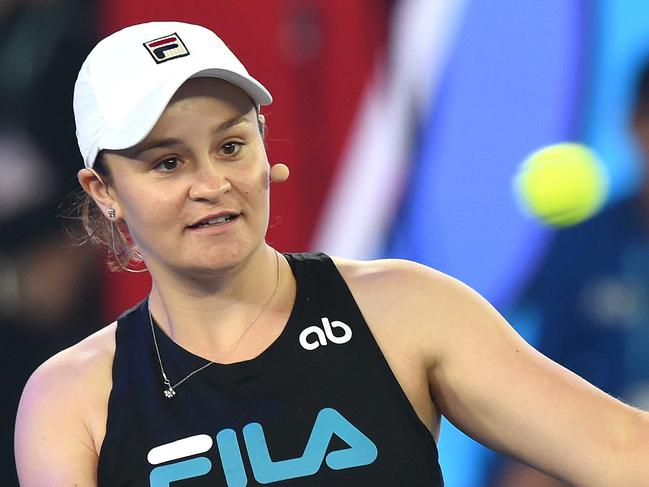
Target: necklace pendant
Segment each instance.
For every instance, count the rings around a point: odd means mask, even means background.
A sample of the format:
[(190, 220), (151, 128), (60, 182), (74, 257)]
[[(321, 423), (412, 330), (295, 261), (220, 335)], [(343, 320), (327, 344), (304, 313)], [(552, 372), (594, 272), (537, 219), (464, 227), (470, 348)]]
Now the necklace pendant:
[(176, 394), (175, 389), (174, 391), (173, 387), (169, 386), (169, 388), (165, 390), (164, 391), (164, 396), (169, 399), (173, 398)]

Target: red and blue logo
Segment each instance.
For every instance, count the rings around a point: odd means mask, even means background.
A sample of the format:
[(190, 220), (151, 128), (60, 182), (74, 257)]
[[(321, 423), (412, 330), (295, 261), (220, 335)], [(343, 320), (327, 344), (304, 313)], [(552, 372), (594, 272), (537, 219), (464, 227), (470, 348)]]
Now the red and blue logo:
[(190, 54), (180, 37), (175, 33), (146, 42), (143, 44), (154, 60), (158, 64), (178, 58), (186, 56)]

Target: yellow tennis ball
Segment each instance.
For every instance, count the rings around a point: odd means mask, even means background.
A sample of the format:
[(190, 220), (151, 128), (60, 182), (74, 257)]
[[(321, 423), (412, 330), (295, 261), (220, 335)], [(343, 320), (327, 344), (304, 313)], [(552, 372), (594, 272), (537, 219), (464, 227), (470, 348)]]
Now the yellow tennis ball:
[(594, 151), (584, 145), (576, 143), (561, 143), (545, 147), (533, 153), (522, 162), (514, 179), (514, 187), (520, 204), (527, 213), (548, 225), (562, 227), (578, 224), (595, 214), (603, 205), (608, 194), (609, 182), (606, 171)]

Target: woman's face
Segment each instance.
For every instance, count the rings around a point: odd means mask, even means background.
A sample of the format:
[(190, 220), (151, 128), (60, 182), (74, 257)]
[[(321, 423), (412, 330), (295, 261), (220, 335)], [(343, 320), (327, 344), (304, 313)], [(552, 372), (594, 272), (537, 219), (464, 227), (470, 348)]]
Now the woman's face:
[(269, 219), (268, 174), (269, 168), (264, 146), (258, 127), (257, 114), (252, 102), (242, 90), (224, 81), (210, 78), (188, 80), (177, 92), (148, 136), (133, 148), (119, 151), (106, 151), (105, 163), (110, 171), (112, 184), (109, 190), (112, 194), (118, 217), (124, 219), (149, 268), (161, 267), (177, 271), (203, 274), (239, 263), (258, 249), (263, 242)]

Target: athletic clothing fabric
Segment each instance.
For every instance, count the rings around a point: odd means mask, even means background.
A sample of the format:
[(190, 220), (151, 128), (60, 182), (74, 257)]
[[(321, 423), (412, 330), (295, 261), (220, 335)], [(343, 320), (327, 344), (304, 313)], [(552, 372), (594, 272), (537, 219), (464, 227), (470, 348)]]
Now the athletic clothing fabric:
[[(331, 259), (323, 254), (285, 254), (298, 284), (295, 304), (282, 334), (256, 358), (232, 364), (214, 364), (179, 385), (175, 398), (164, 398), (164, 387), (152, 339), (146, 300), (122, 316), (117, 323), (112, 392), (109, 399), (107, 429), (99, 460), (98, 486), (226, 486), (231, 487), (263, 485), (280, 486), (443, 486), (435, 440), (417, 416), (386, 361), (347, 286)], [(156, 334), (165, 370), (172, 384), (207, 362), (182, 348), (156, 327)]]

